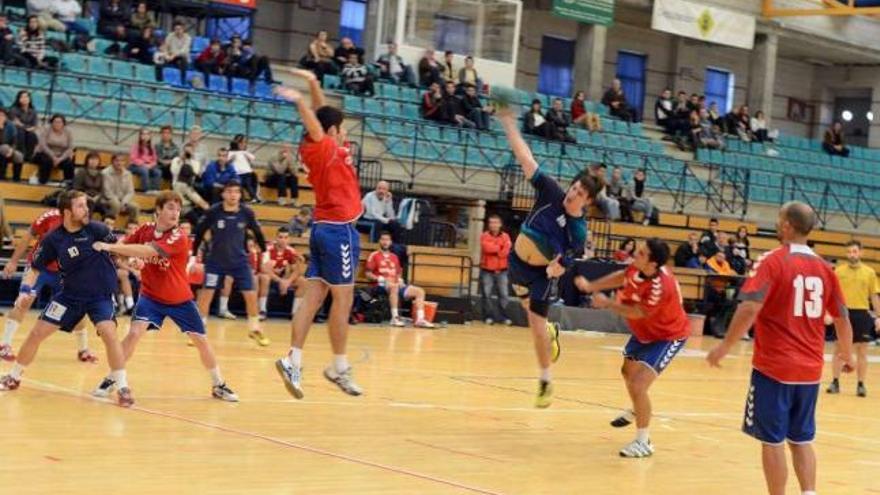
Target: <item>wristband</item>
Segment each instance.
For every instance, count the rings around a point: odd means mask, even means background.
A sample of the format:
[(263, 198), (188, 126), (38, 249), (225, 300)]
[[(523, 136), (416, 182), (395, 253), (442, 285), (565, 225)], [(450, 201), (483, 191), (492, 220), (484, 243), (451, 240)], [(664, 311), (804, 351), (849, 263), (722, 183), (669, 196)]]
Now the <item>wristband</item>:
[(377, 280), (379, 286), (384, 286), (386, 281), (386, 280), (384, 276), (379, 276)]
[(559, 263), (560, 265), (567, 269), (571, 267), (572, 266), (574, 262), (574, 258), (570, 256), (566, 255), (561, 257), (560, 256)]
[(34, 288), (27, 284), (22, 283), (20, 286), (19, 291), (20, 294), (29, 296), (35, 294), (35, 292)]

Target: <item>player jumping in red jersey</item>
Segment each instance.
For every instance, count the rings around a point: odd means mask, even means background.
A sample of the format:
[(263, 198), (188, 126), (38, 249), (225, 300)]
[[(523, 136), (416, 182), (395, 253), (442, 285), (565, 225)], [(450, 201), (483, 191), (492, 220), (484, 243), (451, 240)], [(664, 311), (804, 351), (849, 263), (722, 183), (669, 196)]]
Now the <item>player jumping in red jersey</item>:
[(739, 294), (740, 303), (731, 321), (724, 341), (709, 353), (707, 360), (711, 366), (718, 367), (721, 361), (754, 324), (754, 350), (752, 362), (753, 369), (742, 428), (744, 432), (762, 442), (762, 463), (769, 495), (784, 495), (788, 475), (784, 443), (788, 441), (802, 495), (816, 495), (816, 459), (812, 444), (815, 434), (815, 410), (824, 360), (825, 336), (824, 316), (826, 312), (833, 318), (838, 338), (838, 355), (848, 373), (853, 368), (852, 345), (853, 333), (838, 280), (831, 267), (807, 246), (807, 238), (815, 223), (815, 213), (807, 204), (791, 201), (780, 209), (777, 225), (777, 235), (784, 245), (766, 253), (757, 260)]
[(581, 291), (590, 292), (619, 288), (616, 302), (600, 293), (593, 295), (593, 307), (609, 309), (625, 318), (633, 334), (625, 347), (623, 365), (621, 369), (633, 408), (611, 422), (614, 427), (625, 427), (635, 420), (637, 429), (636, 438), (619, 452), (620, 456), (632, 458), (647, 457), (653, 454), (654, 448), (649, 438), (648, 430), (652, 409), (648, 391), (655, 380), (684, 346), (690, 331), (689, 320), (682, 306), (682, 298), (678, 283), (671, 272), (665, 266), (670, 252), (667, 244), (654, 237), (638, 245), (632, 265), (626, 269), (614, 273), (590, 283), (583, 276), (576, 276), (575, 283)]

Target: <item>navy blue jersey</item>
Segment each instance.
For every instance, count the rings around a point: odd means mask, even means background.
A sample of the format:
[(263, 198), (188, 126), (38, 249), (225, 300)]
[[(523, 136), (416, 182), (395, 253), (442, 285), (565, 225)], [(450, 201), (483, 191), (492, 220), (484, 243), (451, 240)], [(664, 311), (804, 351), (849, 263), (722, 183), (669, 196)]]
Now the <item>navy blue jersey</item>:
[(116, 237), (103, 222), (90, 222), (77, 232), (70, 232), (62, 225), (43, 238), (33, 261), (33, 265), (37, 270), (44, 271), (51, 262), (57, 261), (60, 267), (61, 281), (61, 292), (69, 299), (89, 301), (114, 295), (117, 290), (117, 278), (116, 267), (109, 253), (96, 251), (92, 246), (97, 241), (112, 243), (117, 241)]
[(236, 212), (224, 211), (222, 202), (212, 206), (205, 214), (197, 226), (193, 246), (193, 254), (197, 255), (205, 233), (210, 230), (211, 236), (208, 252), (204, 261), (226, 268), (232, 268), (248, 263), (248, 253), (246, 247), (246, 234), (249, 229), (252, 233), (262, 252), (266, 249), (265, 241), (260, 227), (255, 218), (254, 211), (242, 204)]
[(551, 260), (558, 255), (564, 256), (562, 262), (566, 265), (584, 249), (587, 233), (587, 225), (584, 216), (574, 217), (568, 215), (564, 208), (563, 203), (565, 192), (554, 179), (538, 170), (534, 174), (530, 180), (536, 191), (536, 198), (532, 208), (521, 227), (521, 234), (531, 239), (546, 258)]

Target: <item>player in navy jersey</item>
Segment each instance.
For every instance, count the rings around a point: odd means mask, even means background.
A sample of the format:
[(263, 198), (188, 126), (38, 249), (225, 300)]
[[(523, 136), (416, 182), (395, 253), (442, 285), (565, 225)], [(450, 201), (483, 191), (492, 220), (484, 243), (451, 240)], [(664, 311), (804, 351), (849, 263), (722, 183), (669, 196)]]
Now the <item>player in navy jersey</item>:
[(550, 365), (559, 357), (558, 329), (555, 324), (548, 324), (549, 301), (554, 283), (583, 251), (587, 236), (585, 210), (592, 202), (601, 188), (601, 183), (583, 171), (564, 190), (553, 178), (541, 171), (528, 146), (519, 132), (515, 115), (510, 108), (502, 108), (498, 115), (514, 154), (526, 178), (536, 190), (535, 203), (521, 227), (520, 233), (509, 256), (509, 277), (516, 293), (524, 302), (528, 299), (528, 319), (540, 368), (540, 378), (535, 407), (549, 407), (552, 396)]
[(268, 346), (270, 342), (261, 331), (254, 279), (249, 263), (246, 247), (246, 238), (248, 230), (252, 233), (261, 250), (265, 251), (266, 245), (260, 226), (256, 220), (253, 210), (241, 203), (241, 189), (238, 181), (230, 181), (223, 188), (221, 202), (214, 205), (204, 214), (196, 229), (192, 252), (196, 256), (205, 233), (210, 231), (211, 235), (209, 253), (204, 261), (205, 269), (205, 281), (197, 296), (197, 304), (203, 317), (207, 317), (212, 299), (217, 288), (222, 286), (225, 276), (231, 276), (244, 298), (248, 317), (249, 331), (248, 336), (262, 346)]
[(13, 390), (18, 388), (24, 368), (32, 363), (41, 343), (56, 331), (71, 332), (86, 315), (92, 322), (105, 345), (111, 370), (110, 375), (118, 385), (118, 405), (129, 408), (134, 402), (128, 385), (124, 367), (125, 361), (121, 345), (117, 339), (113, 297), (117, 289), (116, 268), (108, 253), (99, 252), (92, 247), (94, 243), (100, 241), (114, 243), (116, 238), (105, 224), (98, 222), (90, 222), (86, 195), (80, 191), (71, 191), (60, 195), (58, 207), (63, 216), (63, 223), (43, 239), (33, 261), (33, 268), (37, 271), (45, 270), (52, 262), (58, 262), (61, 278), (61, 290), (44, 310), (20, 349), (16, 362), (9, 374), (0, 378), (0, 390)]

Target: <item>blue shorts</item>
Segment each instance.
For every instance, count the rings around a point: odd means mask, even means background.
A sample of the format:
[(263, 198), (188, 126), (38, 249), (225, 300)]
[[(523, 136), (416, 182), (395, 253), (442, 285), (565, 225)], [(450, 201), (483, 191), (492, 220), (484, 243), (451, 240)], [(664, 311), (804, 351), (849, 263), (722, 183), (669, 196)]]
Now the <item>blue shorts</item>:
[(539, 302), (548, 302), (555, 296), (556, 288), (556, 280), (547, 279), (546, 266), (536, 266), (530, 265), (521, 260), (515, 252), (511, 252), (508, 258), (509, 265), (508, 274), (509, 279), (517, 296), (523, 299), (527, 297), (532, 301)]
[(135, 307), (132, 319), (136, 321), (148, 322), (148, 330), (160, 330), (165, 318), (170, 318), (179, 328), (183, 332), (194, 333), (204, 335), (206, 332), (204, 324), (194, 301), (188, 301), (175, 305), (170, 305), (161, 303), (141, 294)]
[(33, 287), (33, 291), (38, 297), (43, 287), (49, 287), (53, 296), (61, 293), (60, 275), (58, 272), (48, 271), (40, 271)]
[[(371, 290), (374, 297), (385, 296), (389, 294), (387, 287), (383, 286), (376, 285)], [(401, 284), (398, 288), (398, 296), (400, 300), (406, 299), (405, 293), (409, 286)]]
[(39, 318), (43, 320), (58, 326), (62, 331), (71, 332), (84, 317), (88, 316), (94, 325), (107, 321), (115, 321), (115, 304), (112, 296), (88, 301), (75, 300), (65, 295), (63, 291), (54, 295), (52, 300), (42, 312)]
[(818, 396), (819, 384), (787, 384), (779, 382), (758, 371), (753, 369), (744, 415), (743, 432), (764, 443), (778, 445), (787, 440), (792, 443), (811, 443), (815, 436), (815, 410)]
[(315, 223), (311, 232), (309, 246), (309, 263), (305, 275), (306, 279), (318, 279), (330, 285), (353, 285), (357, 274), (360, 253), (359, 236), (353, 224), (341, 224)]
[(672, 360), (684, 347), (687, 339), (675, 340), (668, 341), (664, 340), (647, 343), (641, 343), (633, 336), (631, 336), (624, 349), (623, 353), (624, 357), (644, 364), (650, 368), (658, 375), (670, 364)]
[(254, 290), (253, 272), (250, 266), (247, 262), (243, 262), (237, 266), (233, 267), (225, 267), (211, 261), (206, 261), (204, 270), (205, 274), (204, 288), (209, 289), (213, 289), (222, 288), (224, 278), (228, 276), (232, 277), (236, 286), (239, 291), (249, 291)]

